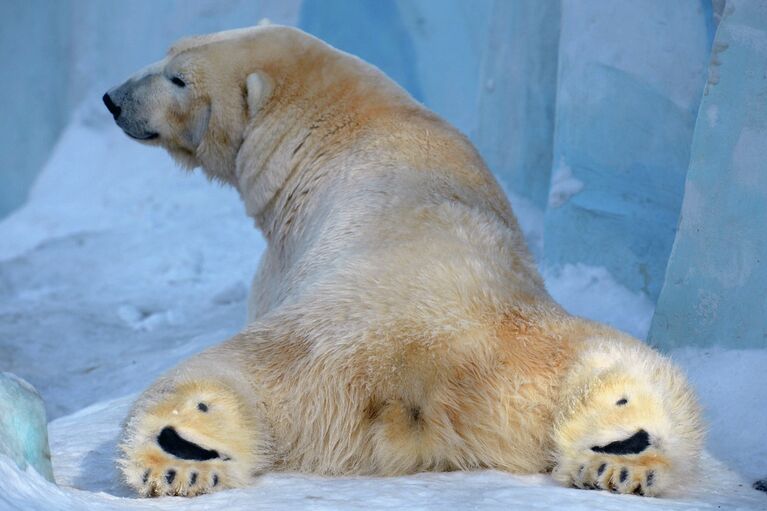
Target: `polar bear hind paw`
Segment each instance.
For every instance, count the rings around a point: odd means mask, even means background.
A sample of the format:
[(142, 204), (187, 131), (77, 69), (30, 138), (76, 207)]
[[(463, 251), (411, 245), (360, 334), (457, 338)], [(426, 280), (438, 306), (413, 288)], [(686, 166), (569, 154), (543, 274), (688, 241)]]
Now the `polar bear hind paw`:
[(560, 470), (572, 486), (583, 489), (609, 490), (610, 492), (633, 494), (644, 496), (654, 496), (660, 493), (667, 485), (669, 462), (666, 457), (649, 443), (649, 435), (642, 429), (635, 434), (624, 440), (615, 441), (603, 446), (594, 446), (580, 457), (569, 462)]
[(151, 405), (147, 405), (130, 419), (121, 447), (123, 455), (119, 462), (127, 483), (143, 497), (170, 496), (193, 496), (250, 484), (266, 463), (258, 444), (259, 432), (257, 421), (250, 417), (239, 395), (224, 385), (213, 382), (194, 382), (180, 385), (168, 391), (160, 393)]

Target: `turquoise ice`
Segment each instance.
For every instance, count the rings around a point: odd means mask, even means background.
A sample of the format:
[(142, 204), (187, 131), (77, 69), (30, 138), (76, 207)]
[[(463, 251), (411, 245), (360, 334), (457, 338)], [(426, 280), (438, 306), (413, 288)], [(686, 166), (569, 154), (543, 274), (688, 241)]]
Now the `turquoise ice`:
[(7, 455), (23, 470), (29, 465), (48, 480), (54, 482), (48, 438), (46, 415), (42, 399), (35, 389), (27, 382), (10, 373), (4, 372), (0, 374), (0, 455)]

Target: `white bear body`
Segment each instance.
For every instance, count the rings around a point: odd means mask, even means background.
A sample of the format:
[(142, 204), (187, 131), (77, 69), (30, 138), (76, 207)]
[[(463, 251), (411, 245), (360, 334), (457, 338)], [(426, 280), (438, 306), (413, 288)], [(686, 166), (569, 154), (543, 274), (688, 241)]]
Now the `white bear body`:
[(549, 297), (528, 253), (508, 202), (471, 144), (455, 130), (423, 108), (376, 69), (292, 28), (264, 27), (181, 41), (157, 69), (108, 93), (104, 100), (128, 135), (161, 145), (188, 166), (202, 166), (208, 175), (235, 186), (269, 244), (252, 287), (249, 327), (236, 337), (185, 362), (153, 385), (138, 401), (124, 431), (122, 465), (128, 482), (144, 495), (190, 495), (247, 484), (265, 470), (296, 470), (326, 474), (392, 474), (487, 467), (522, 473), (549, 471), (565, 484), (655, 495), (679, 485), (695, 466), (702, 438), (698, 407), (682, 375), (668, 361), (643, 344), (605, 326), (570, 316)]

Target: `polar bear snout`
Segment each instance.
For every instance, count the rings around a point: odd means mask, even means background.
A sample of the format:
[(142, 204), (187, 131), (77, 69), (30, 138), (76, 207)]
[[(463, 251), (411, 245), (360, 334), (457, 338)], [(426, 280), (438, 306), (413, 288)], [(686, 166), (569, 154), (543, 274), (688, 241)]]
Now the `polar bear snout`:
[(102, 100), (118, 126), (131, 138), (142, 141), (154, 140), (160, 136), (158, 132), (150, 128), (150, 120), (152, 112), (149, 106), (150, 102), (146, 96), (150, 85), (145, 80), (137, 82), (131, 79), (124, 83), (109, 90), (103, 95)]

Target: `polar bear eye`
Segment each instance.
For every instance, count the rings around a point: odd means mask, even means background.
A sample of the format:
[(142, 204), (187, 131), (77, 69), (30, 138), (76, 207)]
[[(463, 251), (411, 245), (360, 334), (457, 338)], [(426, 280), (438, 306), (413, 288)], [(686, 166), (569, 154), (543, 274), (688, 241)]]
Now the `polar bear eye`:
[(197, 405), (198, 410), (199, 410), (204, 413), (208, 411), (208, 405), (202, 402), (199, 402)]
[(626, 398), (620, 398), (615, 404), (618, 406), (622, 406), (627, 404), (628, 403), (628, 399)]
[(182, 88), (186, 86), (186, 84), (182, 79), (177, 76), (173, 76), (175, 77), (171, 78), (171, 82), (177, 86)]

